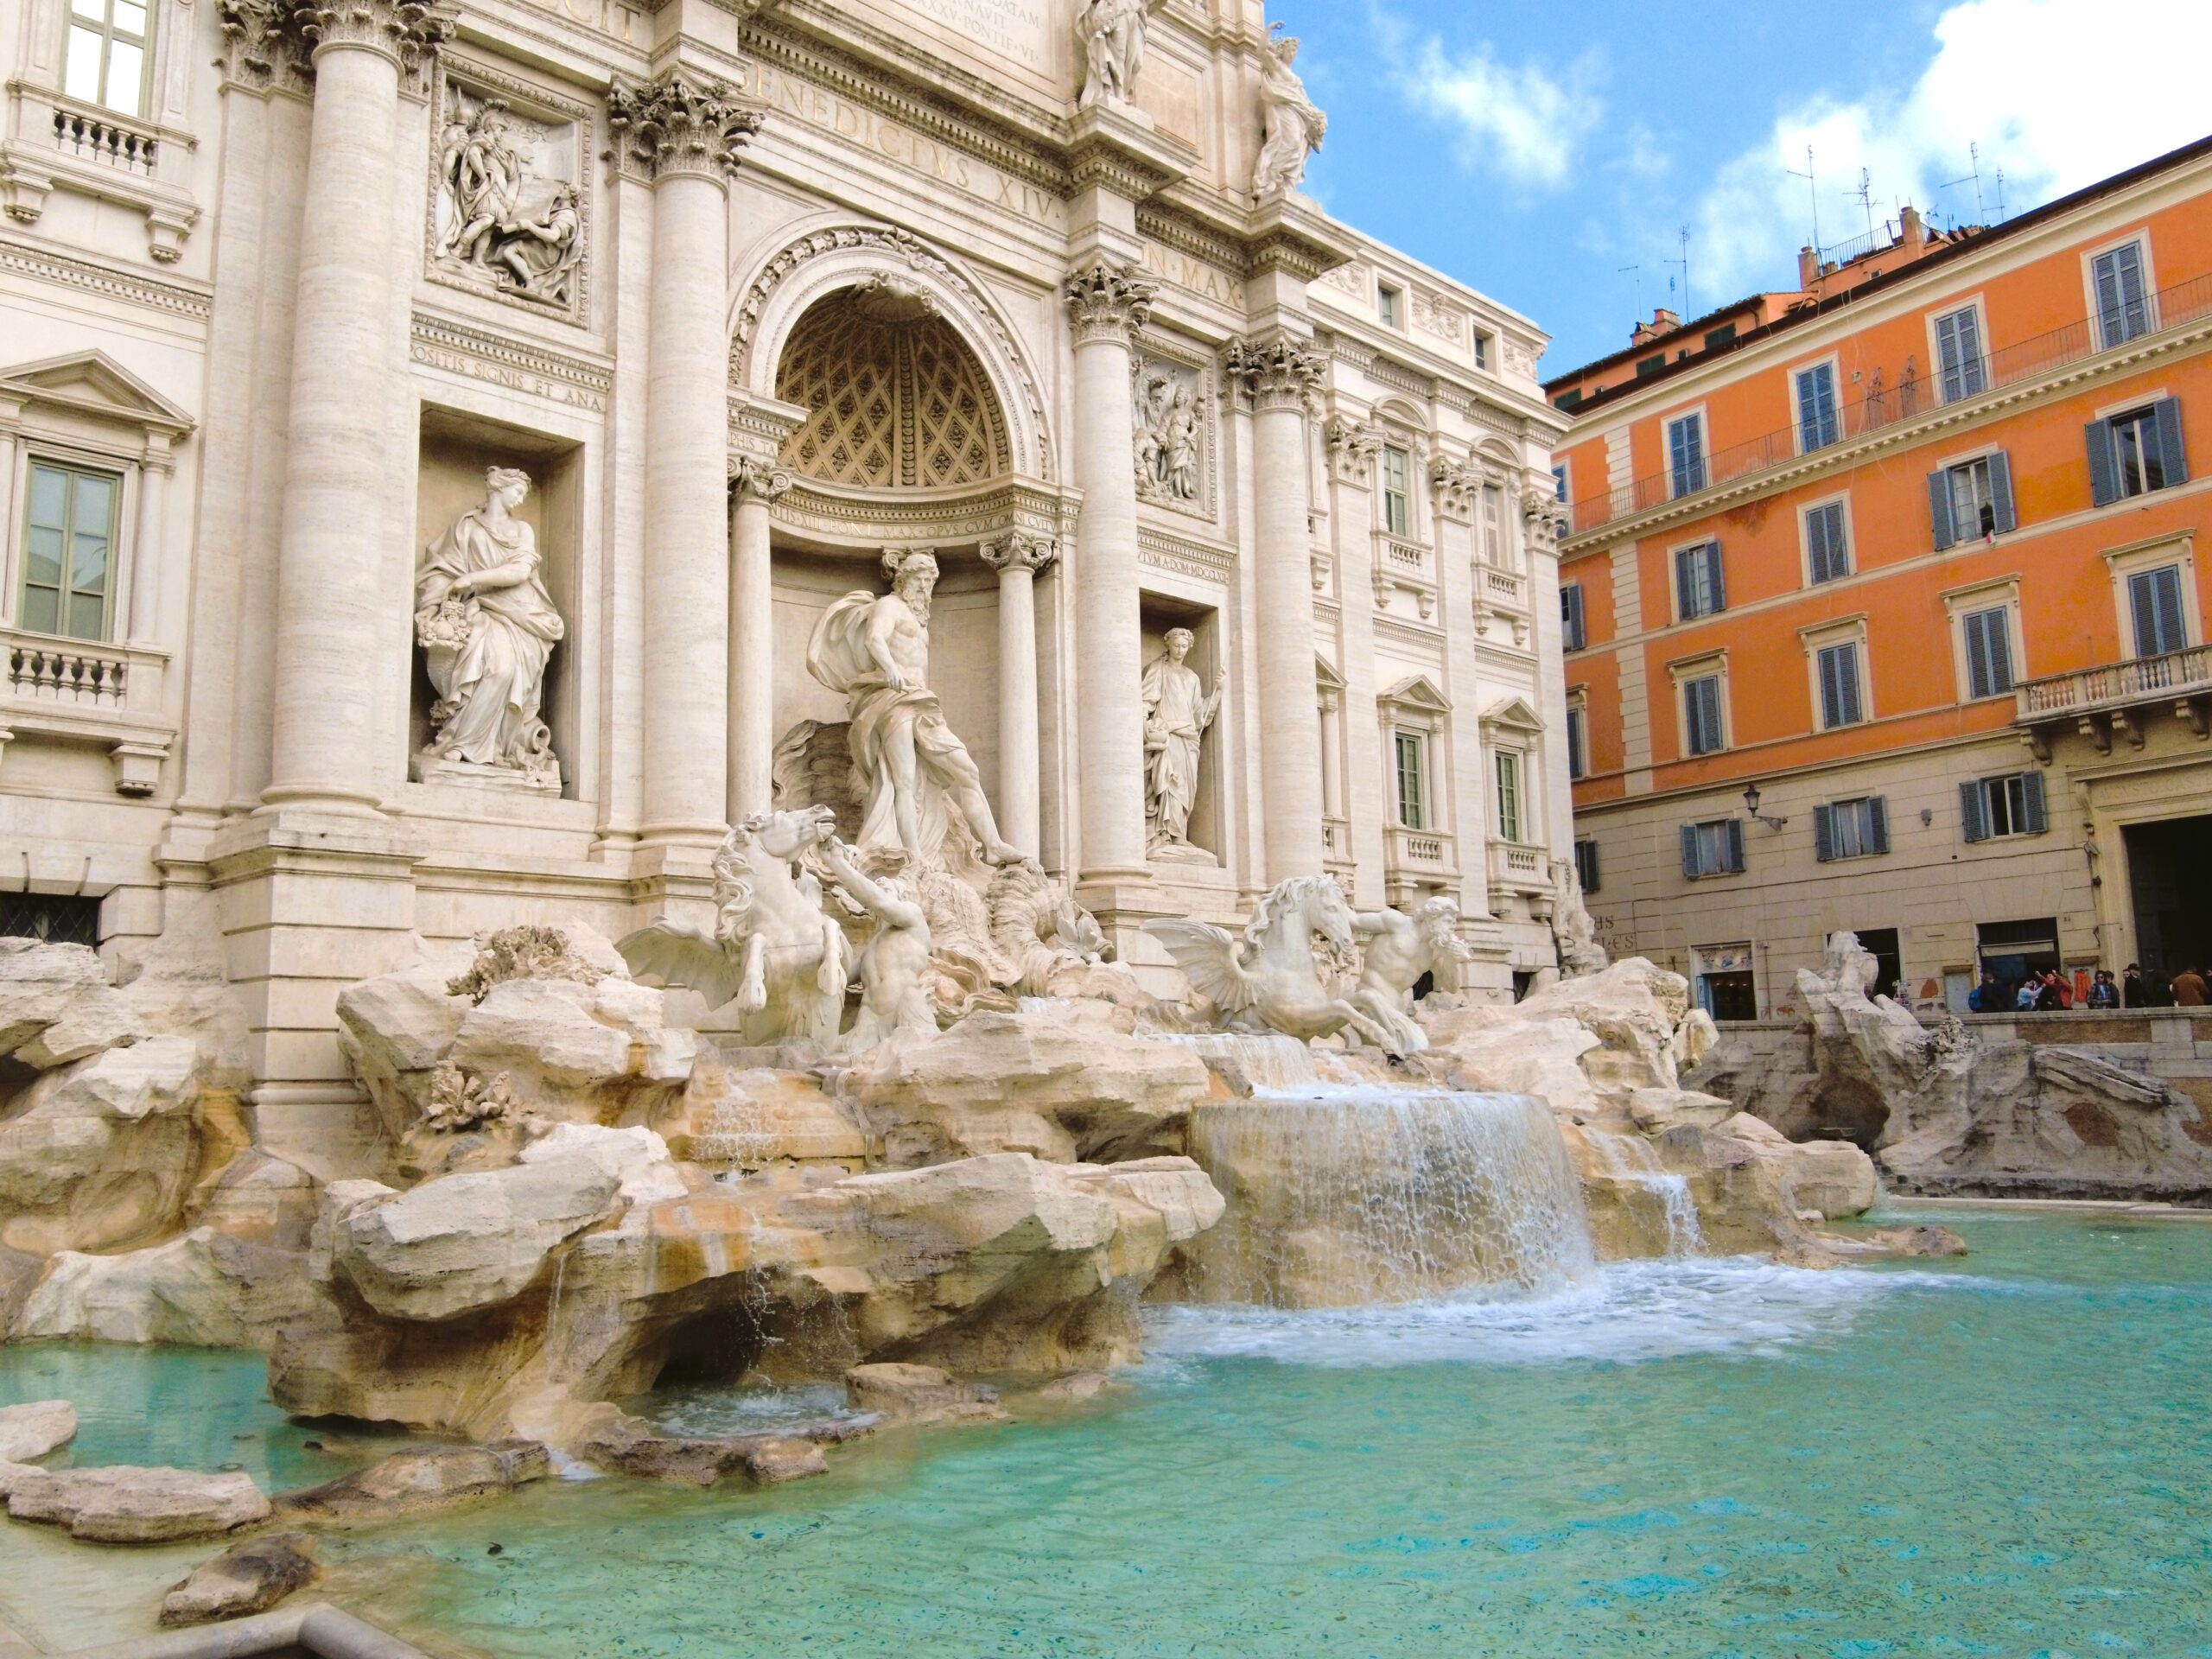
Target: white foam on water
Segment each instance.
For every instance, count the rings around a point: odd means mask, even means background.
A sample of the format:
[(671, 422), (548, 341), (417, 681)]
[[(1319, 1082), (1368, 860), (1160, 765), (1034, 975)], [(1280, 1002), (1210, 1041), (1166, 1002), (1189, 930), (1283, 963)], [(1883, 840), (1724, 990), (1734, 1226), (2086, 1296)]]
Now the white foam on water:
[(1694, 1256), (1702, 1253), (1703, 1241), (1697, 1209), (1686, 1177), (1664, 1170), (1649, 1142), (1592, 1130), (1586, 1130), (1586, 1138), (1605, 1160), (1612, 1174), (1651, 1193), (1659, 1200), (1667, 1231), (1669, 1257)]
[(1173, 1364), (1177, 1359), (1252, 1358), (1331, 1368), (1379, 1367), (1447, 1363), (1493, 1366), (1638, 1363), (1696, 1355), (1770, 1355), (1847, 1332), (1860, 1315), (1885, 1298), (1912, 1288), (2014, 1292), (2024, 1287), (1960, 1274), (1843, 1268), (1818, 1271), (1781, 1267), (1754, 1257), (1640, 1262), (1610, 1265), (1560, 1292), (1531, 1295), (1475, 1292), (1419, 1301), (1302, 1310), (1245, 1306), (1174, 1305), (1147, 1310), (1147, 1351)]

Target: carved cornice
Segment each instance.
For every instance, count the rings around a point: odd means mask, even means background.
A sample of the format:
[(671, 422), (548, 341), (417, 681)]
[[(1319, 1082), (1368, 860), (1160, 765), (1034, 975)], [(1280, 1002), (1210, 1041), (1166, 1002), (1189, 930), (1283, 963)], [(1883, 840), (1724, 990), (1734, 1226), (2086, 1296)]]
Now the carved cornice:
[(1010, 572), (1025, 571), (1033, 576), (1044, 573), (1058, 557), (1058, 544), (1047, 538), (1018, 530), (984, 543), (979, 550), (983, 562), (1002, 575)]
[(1247, 246), (1240, 241), (1218, 233), (1192, 217), (1154, 203), (1143, 203), (1136, 208), (1136, 227), (1140, 235), (1209, 264), (1241, 281), (1249, 274)]
[(516, 339), (513, 335), (417, 311), (411, 319), (410, 356), (413, 363), (455, 373), (567, 405), (597, 411), (606, 410), (613, 379), (612, 367)]
[(753, 499), (772, 505), (791, 490), (798, 480), (790, 470), (752, 455), (734, 455), (728, 464), (729, 486), (734, 498), (740, 501)]
[(207, 292), (99, 265), (67, 254), (0, 241), (0, 271), (12, 271), (205, 324), (212, 316), (213, 299)]
[(308, 43), (310, 57), (333, 47), (365, 48), (383, 54), (408, 72), (418, 67), (426, 56), (454, 34), (458, 14), (451, 0), (321, 0), (296, 9), (294, 23)]
[(1374, 460), (1383, 446), (1384, 435), (1380, 426), (1373, 423), (1356, 423), (1338, 416), (1329, 420), (1325, 434), (1332, 476), (1347, 484), (1363, 486), (1370, 483)]
[(1291, 410), (1306, 414), (1313, 412), (1316, 396), (1324, 376), (1323, 361), (1309, 343), (1283, 333), (1266, 337), (1231, 341), (1223, 354), (1225, 374), (1243, 385), (1257, 411)]
[(1210, 583), (1226, 585), (1235, 578), (1236, 561), (1233, 552), (1192, 539), (1175, 537), (1146, 527), (1139, 528), (1139, 561), (1146, 566)]
[(1077, 345), (1104, 340), (1128, 344), (1133, 334), (1148, 321), (1158, 286), (1143, 277), (1136, 265), (1117, 266), (1101, 262), (1072, 272), (1065, 280), (1063, 294), (1070, 313), (1073, 341)]
[(677, 67), (645, 83), (617, 77), (608, 92), (608, 121), (616, 140), (611, 155), (624, 172), (647, 181), (687, 174), (720, 178), (737, 170), (742, 149), (761, 128), (763, 111), (741, 100), (728, 84)]
[(910, 491), (854, 493), (837, 491), (802, 478), (772, 507), (777, 524), (847, 548), (938, 547), (995, 541), (1011, 533), (1022, 533), (1058, 543), (1073, 534), (1078, 498), (1034, 480), (998, 481), (987, 487), (939, 493)]

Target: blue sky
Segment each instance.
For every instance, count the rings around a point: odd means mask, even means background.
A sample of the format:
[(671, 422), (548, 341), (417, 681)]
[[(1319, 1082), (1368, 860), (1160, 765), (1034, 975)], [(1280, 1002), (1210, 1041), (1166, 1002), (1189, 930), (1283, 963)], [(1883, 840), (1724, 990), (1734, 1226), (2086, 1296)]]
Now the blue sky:
[[(1907, 200), (1942, 221), (1977, 218), (1972, 146), (1979, 146), (1982, 218), (1996, 218), (2000, 170), (2005, 208), (2014, 213), (2212, 131), (2212, 0), (1855, 0), (1809, 6), (1734, 0), (1586, 0), (1539, 5), (1443, 0), (1270, 0), (1268, 12), (1303, 41), (1297, 66), (1332, 124), (1306, 188), (1335, 213), (1534, 317), (1555, 337), (1540, 372), (1548, 377), (1625, 346), (1630, 322), (1662, 303), (1690, 314), (1760, 289), (1794, 287), (1796, 248), (1810, 238), (1815, 211), (1824, 245), (1865, 235), (1868, 218), (1856, 194), (1866, 172), (1878, 225)], [(1679, 237), (1689, 229), (1687, 305)], [(1818, 202), (1802, 177), (1810, 144)]]

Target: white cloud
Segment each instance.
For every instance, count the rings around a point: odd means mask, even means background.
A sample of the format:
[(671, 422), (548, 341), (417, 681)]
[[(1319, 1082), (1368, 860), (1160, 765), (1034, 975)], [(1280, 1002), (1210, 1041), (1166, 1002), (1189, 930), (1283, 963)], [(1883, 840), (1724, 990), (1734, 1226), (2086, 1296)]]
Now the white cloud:
[[(1461, 161), (1471, 168), (1491, 171), (1523, 188), (1556, 188), (1568, 183), (1580, 142), (1599, 124), (1604, 105), (1593, 93), (1571, 91), (1534, 61), (1516, 66), (1501, 63), (1488, 41), (1455, 51), (1433, 33), (1414, 45), (1405, 25), (1371, 0), (1370, 9), (1382, 57), (1395, 65), (1391, 78), (1415, 109), (1456, 129), (1461, 138)], [(1577, 74), (1593, 73), (1586, 63)]]
[(1984, 217), (1995, 218), (1999, 173), (2010, 213), (2052, 199), (2199, 137), (2212, 128), (2212, 105), (2202, 92), (2206, 62), (2212, 61), (2212, 3), (2190, 0), (1961, 0), (1943, 11), (1935, 27), (1936, 51), (1918, 80), (1900, 95), (1820, 99), (1781, 117), (1764, 142), (1725, 165), (1694, 212), (1692, 251), (1700, 305), (1725, 302), (1751, 289), (1794, 286), (1796, 248), (1811, 237), (1812, 199), (1802, 178), (1810, 145), (1819, 181), (1820, 238), (1829, 245), (1865, 232), (1866, 214), (1853, 198), (1863, 169), (1871, 174), (1877, 226), (1904, 200), (1939, 218), (1971, 221), (1977, 213), (1974, 184), (1952, 185), (1974, 168), (1969, 146), (1979, 146)]

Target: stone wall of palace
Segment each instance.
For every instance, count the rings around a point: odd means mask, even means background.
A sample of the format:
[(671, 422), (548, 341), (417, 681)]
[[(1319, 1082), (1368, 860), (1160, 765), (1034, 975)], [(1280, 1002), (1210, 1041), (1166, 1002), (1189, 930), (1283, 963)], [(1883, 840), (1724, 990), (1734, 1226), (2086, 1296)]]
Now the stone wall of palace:
[[(613, 935), (658, 916), (706, 919), (711, 855), (728, 823), (773, 798), (777, 748), (803, 721), (840, 721), (845, 701), (806, 673), (808, 639), (840, 594), (885, 588), (884, 551), (932, 550), (931, 680), (1014, 842), (1069, 880), (1133, 962), (1160, 967), (1141, 922), (1176, 912), (1230, 921), (1282, 876), (1325, 868), (1366, 907), (1453, 896), (1487, 988), (1556, 965), (1553, 920), (1570, 848), (1550, 445), (1560, 427), (1534, 379), (1543, 337), (1530, 321), (1330, 219), (1296, 191), (1303, 89), (1255, 0), (1165, 0), (1127, 86), (1091, 56), (1058, 0), (677, 0), (652, 12), (602, 0), (283, 9), (266, 0), (156, 1), (137, 82), (84, 80), (62, 0), (16, 10), (0, 175), (0, 890), (96, 920), (104, 949), (217, 959), (248, 1003), (264, 1105), (313, 1114), (349, 1092), (331, 1034), (335, 990), (434, 940), (524, 919), (584, 919)], [(1144, 673), (1187, 628), (1190, 667), (1219, 692), (1179, 840), (1149, 814)], [(816, 418), (854, 385), (797, 374), (810, 337), (820, 362), (877, 365), (887, 410)], [(500, 573), (474, 595), (436, 575), (442, 558)], [(89, 574), (49, 582), (56, 536)]]

